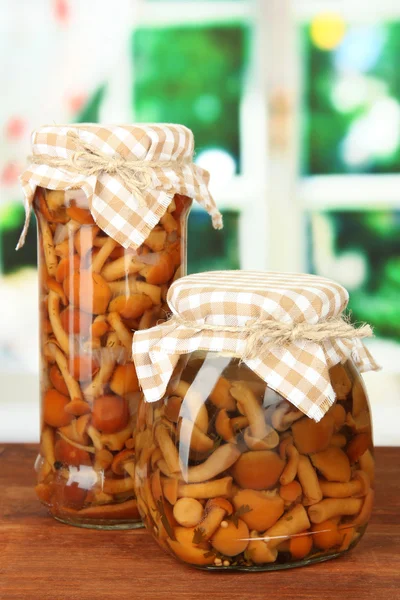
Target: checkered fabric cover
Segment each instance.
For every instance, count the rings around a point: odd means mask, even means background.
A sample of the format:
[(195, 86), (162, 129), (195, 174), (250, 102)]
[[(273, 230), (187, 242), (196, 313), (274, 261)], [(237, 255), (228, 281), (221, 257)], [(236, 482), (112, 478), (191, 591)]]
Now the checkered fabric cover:
[[(25, 197), (26, 222), (18, 247), (22, 246), (26, 236), (35, 190), (39, 186), (53, 190), (82, 189), (86, 195), (93, 218), (100, 228), (124, 247), (135, 249), (140, 246), (165, 213), (175, 193), (185, 195), (199, 202), (213, 218), (213, 223), (218, 229), (221, 225), (221, 216), (208, 189), (209, 173), (193, 163), (194, 141), (192, 132), (182, 125), (152, 124), (141, 124), (118, 126), (107, 126), (91, 124), (60, 126), (45, 126), (32, 133), (32, 154), (43, 156), (43, 164), (30, 164), (20, 177)], [(118, 156), (130, 161), (177, 161), (173, 165), (154, 168), (152, 174), (152, 186), (144, 192), (145, 207), (140, 207), (137, 199), (124, 186), (121, 180), (104, 172), (90, 176), (45, 165), (47, 157), (67, 159), (75, 149), (74, 140), (67, 134), (71, 131), (77, 133), (81, 139), (113, 157)]]
[[(223, 271), (191, 275), (178, 280), (171, 286), (168, 295), (168, 303), (173, 315), (169, 321), (153, 328), (135, 333), (133, 343), (133, 355), (138, 377), (147, 402), (158, 401), (164, 394), (180, 355), (200, 350), (229, 353), (239, 357), (243, 356), (246, 345), (246, 324), (269, 319), (289, 324), (305, 322), (312, 324), (341, 315), (348, 302), (348, 293), (342, 286), (330, 280), (312, 275), (237, 271)], [(275, 390), (315, 421), (319, 421), (334, 401), (335, 395), (329, 379), (329, 368), (351, 357), (361, 371), (378, 368), (373, 358), (360, 340), (329, 339), (320, 344), (306, 340), (297, 340), (286, 346), (276, 347), (261, 354), (255, 359), (245, 360), (246, 365)], [(203, 324), (222, 326), (219, 332), (201, 329)], [(244, 328), (242, 332), (223, 331), (223, 326)]]

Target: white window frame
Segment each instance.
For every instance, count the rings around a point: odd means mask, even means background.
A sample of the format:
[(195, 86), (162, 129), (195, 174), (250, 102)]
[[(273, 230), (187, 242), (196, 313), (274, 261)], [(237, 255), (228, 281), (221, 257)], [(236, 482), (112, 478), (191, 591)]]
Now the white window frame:
[[(267, 139), (267, 104), (263, 87), (263, 74), (260, 65), (251, 65), (252, 73), (246, 84), (240, 114), (240, 128), (242, 173), (223, 185), (214, 184), (211, 173), (211, 190), (220, 209), (230, 209), (239, 211), (240, 262), (242, 268), (264, 269), (268, 268), (268, 245), (266, 241), (266, 225), (268, 221), (266, 203), (268, 154)], [(194, 0), (189, 2), (172, 0), (158, 2), (150, 0), (140, 0), (137, 7), (135, 23), (137, 27), (149, 26), (154, 27), (161, 27), (169, 25), (198, 24), (215, 24), (235, 21), (252, 24), (257, 23), (257, 3), (252, 0), (220, 1)], [(262, 36), (256, 27), (255, 45), (263, 46)], [(255, 154), (254, 150), (255, 146), (260, 150)], [(254, 114), (259, 116), (254, 121)]]

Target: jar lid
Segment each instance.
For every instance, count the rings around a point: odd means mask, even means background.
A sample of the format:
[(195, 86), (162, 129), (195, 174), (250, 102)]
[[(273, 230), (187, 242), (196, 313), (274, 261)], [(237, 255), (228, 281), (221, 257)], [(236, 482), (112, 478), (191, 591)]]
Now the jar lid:
[(373, 335), (368, 324), (356, 329), (341, 315), (348, 303), (348, 292), (336, 282), (313, 275), (270, 272), (218, 271), (193, 275), (179, 279), (170, 287), (167, 300), (173, 315), (169, 321), (154, 328), (134, 333), (133, 355), (138, 375), (146, 400), (150, 402), (159, 400), (164, 393), (180, 356), (198, 350), (224, 352), (240, 358), (252, 370), (272, 388), (314, 420), (319, 421), (335, 400), (335, 393), (330, 382), (329, 368), (351, 357), (361, 371), (374, 370), (379, 368), (360, 339)]
[(153, 124), (115, 125), (79, 124), (62, 126), (44, 126), (32, 133), (32, 154), (29, 165), (20, 177), (25, 197), (26, 219), (18, 248), (22, 246), (25, 240), (35, 191), (37, 186), (55, 190), (71, 190), (82, 189), (87, 197), (90, 210), (97, 225), (123, 247), (135, 249), (141, 245), (166, 212), (175, 194), (182, 194), (199, 202), (212, 217), (214, 228), (222, 228), (222, 218), (208, 189), (209, 173), (193, 163), (194, 141), (192, 132), (183, 125), (167, 124)]

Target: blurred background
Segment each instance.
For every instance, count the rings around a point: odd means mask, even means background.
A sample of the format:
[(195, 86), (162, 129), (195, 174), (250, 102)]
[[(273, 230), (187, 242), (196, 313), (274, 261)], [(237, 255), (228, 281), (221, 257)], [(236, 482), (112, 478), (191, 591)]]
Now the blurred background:
[(397, 423), (400, 417), (400, 143), (400, 5), (390, 0), (173, 0), (36, 0), (0, 1), (0, 49), (3, 59), (0, 69), (4, 92), (0, 101), (0, 305), (0, 440), (38, 440), (38, 354), (36, 260), (36, 229), (33, 221), (25, 247), (18, 254), (14, 250), (23, 222), (22, 194), (17, 180), (29, 152), (31, 130), (42, 124), (77, 122), (179, 122), (191, 127), (196, 137), (196, 162), (212, 172), (211, 187), (225, 220), (224, 234), (212, 231), (208, 215), (194, 208), (189, 221), (189, 271), (240, 268), (313, 272), (338, 280), (350, 290), (353, 319), (372, 323), (377, 337), (368, 344), (384, 371), (366, 375), (375, 421), (375, 442), (381, 445), (400, 445)]

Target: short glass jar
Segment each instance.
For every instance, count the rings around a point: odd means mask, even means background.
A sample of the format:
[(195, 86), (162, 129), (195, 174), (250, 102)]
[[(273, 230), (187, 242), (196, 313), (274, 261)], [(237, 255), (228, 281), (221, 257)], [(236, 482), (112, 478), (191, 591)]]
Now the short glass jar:
[(337, 399), (322, 419), (317, 423), (271, 389), (240, 360), (229, 355), (208, 351), (181, 356), (163, 399), (153, 403), (141, 402), (138, 414), (136, 448), (137, 463), (135, 476), (138, 507), (146, 526), (163, 549), (185, 563), (202, 569), (256, 571), (275, 570), (323, 561), (340, 555), (354, 547), (365, 532), (372, 508), (374, 492), (374, 465), (370, 411), (361, 377), (351, 360), (335, 366), (328, 372)]

